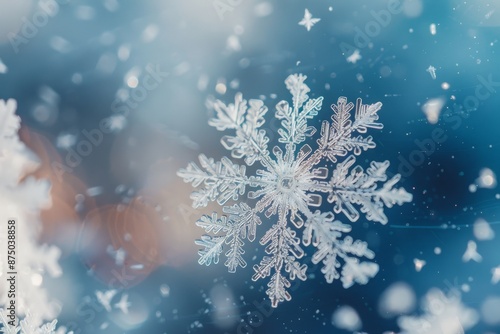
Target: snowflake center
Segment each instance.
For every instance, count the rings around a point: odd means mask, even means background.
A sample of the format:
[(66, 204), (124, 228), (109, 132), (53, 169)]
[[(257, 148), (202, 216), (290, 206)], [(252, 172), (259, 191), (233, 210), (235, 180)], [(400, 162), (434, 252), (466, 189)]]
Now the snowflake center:
[(280, 181), (280, 185), (283, 190), (290, 190), (293, 188), (294, 184), (294, 179), (291, 177), (282, 177)]

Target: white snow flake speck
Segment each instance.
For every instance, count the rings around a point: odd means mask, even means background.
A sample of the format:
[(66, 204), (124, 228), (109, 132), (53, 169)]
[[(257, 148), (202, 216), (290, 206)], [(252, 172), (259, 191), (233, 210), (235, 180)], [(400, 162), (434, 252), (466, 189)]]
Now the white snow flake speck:
[(311, 13), (310, 13), (308, 9), (305, 9), (305, 12), (304, 17), (298, 24), (303, 26), (308, 30), (306, 31), (310, 31), (313, 26), (321, 20), (322, 19), (317, 18), (313, 18)]

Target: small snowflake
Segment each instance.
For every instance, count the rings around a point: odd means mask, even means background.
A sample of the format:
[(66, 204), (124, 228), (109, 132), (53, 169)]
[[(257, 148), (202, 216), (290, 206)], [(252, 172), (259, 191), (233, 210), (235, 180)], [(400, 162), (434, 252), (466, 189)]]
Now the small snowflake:
[(313, 18), (311, 13), (310, 13), (308, 9), (305, 9), (305, 12), (304, 17), (298, 24), (303, 26), (308, 30), (306, 31), (310, 31), (313, 26), (321, 20), (322, 19), (317, 18)]
[(357, 63), (357, 61), (362, 59), (362, 57), (359, 50), (356, 49), (346, 60), (350, 63), (355, 64)]
[(426, 70), (431, 76), (434, 80), (437, 78), (436, 73), (436, 68), (434, 66), (430, 65)]
[[(378, 264), (368, 261), (360, 262), (359, 257), (373, 259), (374, 255), (365, 242), (341, 235), (351, 232), (351, 226), (334, 219), (342, 213), (352, 222), (358, 221), (362, 212), (368, 220), (386, 224), (388, 220), (383, 208), (412, 201), (412, 196), (403, 189), (394, 189), (401, 176), (397, 175), (388, 180), (386, 172), (390, 162), (372, 162), (366, 170), (355, 164), (357, 155), (376, 146), (371, 136), (363, 136), (369, 128), (380, 129), (384, 126), (377, 122), (381, 103), (366, 105), (359, 98), (355, 106), (342, 96), (333, 107), (332, 123), (323, 121), (316, 151), (303, 142), (316, 133), (316, 129), (307, 122), (317, 116), (322, 107), (323, 97), (309, 98), (310, 89), (305, 83), (306, 75), (296, 74), (288, 77), (285, 83), (293, 98), (292, 105), (285, 101), (278, 102), (274, 116), (282, 123), (278, 133), (280, 146), (274, 146), (271, 153), (268, 149), (269, 139), (262, 128), (268, 109), (261, 100), (245, 101), (240, 93), (236, 95), (234, 104), (227, 105), (217, 99), (213, 106), (217, 115), (208, 122), (220, 131), (233, 130), (236, 135), (225, 135), (220, 142), (230, 151), (233, 158), (244, 159), (247, 166), (260, 165), (253, 176), (247, 176), (246, 166), (236, 164), (225, 156), (219, 162), (200, 154), (200, 166), (192, 162), (178, 173), (185, 181), (200, 189), (191, 195), (194, 208), (207, 206), (209, 202), (215, 201), (223, 207), (224, 216), (214, 214), (201, 217), (197, 224), (208, 233), (195, 243), (201, 246), (199, 263), (206, 265), (219, 262), (220, 255), (225, 249), (225, 264), (231, 273), (248, 264), (243, 258), (245, 239), (255, 241), (258, 225), (264, 225), (268, 231), (259, 239), (267, 254), (254, 267), (253, 281), (270, 277), (267, 293), (274, 307), (292, 297), (287, 290), (294, 279), (306, 280), (307, 265), (298, 261), (304, 257), (304, 246), (313, 245), (316, 249), (312, 259), (313, 264), (323, 263), (322, 271), (328, 284), (339, 278), (346, 289), (355, 283), (364, 284), (378, 272)], [(332, 172), (326, 167), (328, 162), (337, 164)], [(237, 200), (245, 195), (251, 201), (247, 203)], [(319, 210), (326, 199), (326, 213)], [(355, 118), (351, 120), (351, 112), (355, 107)], [(259, 213), (264, 213), (267, 220), (263, 221)], [(303, 230), (301, 237), (296, 230)], [(236, 201), (231, 205), (226, 205), (230, 201)]]

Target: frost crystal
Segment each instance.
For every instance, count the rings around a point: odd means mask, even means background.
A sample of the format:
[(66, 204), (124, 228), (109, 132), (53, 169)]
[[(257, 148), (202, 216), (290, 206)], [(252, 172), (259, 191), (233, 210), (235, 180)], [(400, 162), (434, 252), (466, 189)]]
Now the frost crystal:
[(303, 26), (308, 30), (306, 31), (310, 31), (313, 26), (321, 20), (322, 19), (317, 18), (313, 18), (312, 14), (310, 13), (308, 9), (305, 9), (305, 12), (304, 17), (298, 24)]
[[(58, 263), (60, 251), (57, 247), (38, 244), (37, 239), (40, 228), (38, 218), (39, 210), (50, 204), (49, 190), (50, 186), (48, 182), (29, 178), (21, 181), (27, 172), (36, 166), (32, 155), (19, 139), (17, 132), (20, 125), (20, 118), (15, 115), (16, 101), (12, 100), (4, 101), (0, 99), (0, 167), (1, 171), (0, 178), (0, 218), (3, 223), (0, 232), (0, 249), (7, 250), (7, 231), (6, 224), (9, 219), (16, 218), (16, 244), (18, 250), (16, 267), (18, 274), (18, 283), (17, 307), (18, 315), (23, 316), (30, 312), (30, 323), (34, 326), (39, 326), (45, 321), (54, 319), (59, 311), (59, 306), (50, 300), (46, 291), (43, 287), (43, 275), (47, 273), (54, 277), (61, 275), (61, 269)], [(8, 301), (6, 285), (2, 283), (0, 287), (0, 307), (4, 307)], [(0, 259), (0, 276), (4, 277), (9, 270), (6, 256), (2, 255)]]
[(424, 299), (422, 307), (424, 314), (420, 316), (403, 316), (399, 317), (398, 322), (399, 326), (402, 330), (402, 334), (454, 334), (463, 333), (468, 329), (474, 326), (478, 320), (478, 314), (472, 309), (468, 308), (461, 303), (460, 295), (456, 292), (451, 293), (447, 296), (441, 291), (437, 289), (432, 289), (427, 294)]
[[(378, 264), (368, 261), (360, 261), (360, 258), (374, 259), (374, 254), (365, 242), (343, 235), (351, 231), (351, 227), (335, 219), (335, 215), (343, 214), (352, 222), (357, 221), (362, 213), (368, 220), (386, 224), (388, 220), (383, 208), (412, 201), (412, 196), (403, 189), (393, 188), (400, 179), (399, 174), (388, 180), (386, 172), (390, 162), (372, 162), (366, 170), (355, 164), (357, 156), (368, 149), (376, 148), (372, 136), (364, 136), (368, 128), (381, 129), (384, 125), (377, 123), (381, 102), (365, 106), (359, 98), (355, 106), (342, 96), (332, 107), (332, 122), (323, 121), (316, 151), (303, 142), (316, 133), (316, 128), (307, 124), (322, 108), (323, 97), (310, 98), (305, 75), (295, 74), (286, 78), (285, 83), (292, 96), (292, 105), (283, 100), (276, 105), (275, 117), (282, 122), (278, 133), (280, 146), (274, 146), (271, 153), (268, 149), (269, 139), (262, 128), (268, 109), (261, 100), (244, 100), (241, 94), (237, 94), (234, 103), (227, 105), (218, 100), (213, 104), (217, 116), (208, 122), (220, 131), (233, 130), (236, 135), (225, 135), (221, 141), (233, 158), (244, 159), (247, 166), (260, 165), (253, 176), (248, 176), (246, 166), (236, 164), (225, 156), (219, 162), (200, 154), (200, 166), (194, 163), (178, 172), (179, 176), (199, 189), (192, 194), (194, 208), (205, 207), (212, 200), (223, 206), (224, 216), (214, 214), (203, 217), (196, 223), (208, 233), (195, 243), (201, 246), (199, 263), (207, 265), (218, 262), (223, 251), (226, 257), (225, 265), (231, 273), (248, 264), (243, 258), (245, 240), (253, 241), (256, 237), (257, 225), (264, 225), (268, 231), (260, 238), (260, 244), (265, 247), (266, 256), (254, 267), (253, 281), (270, 277), (267, 293), (274, 307), (292, 297), (287, 290), (294, 279), (306, 280), (307, 265), (298, 261), (304, 257), (304, 246), (312, 245), (317, 249), (312, 258), (314, 264), (323, 263), (322, 271), (328, 284), (339, 278), (346, 289), (355, 283), (364, 284), (378, 272)], [(319, 209), (326, 198), (330, 211), (323, 212)], [(331, 174), (326, 166), (327, 162), (337, 163)], [(262, 211), (269, 220), (263, 222), (259, 215)], [(241, 196), (253, 200), (246, 203), (239, 200)], [(355, 108), (353, 120), (350, 111)], [(231, 200), (237, 204), (228, 205)], [(302, 230), (302, 236), (296, 230)]]
[[(19, 322), (19, 326), (14, 328), (9, 326), (0, 329), (1, 333), (10, 334), (65, 334), (66, 330), (63, 328), (56, 330), (57, 320), (54, 320), (41, 326), (35, 325), (35, 322), (29, 312), (24, 319)], [(4, 310), (0, 308), (0, 319), (2, 324), (6, 324), (10, 319), (6, 315)]]

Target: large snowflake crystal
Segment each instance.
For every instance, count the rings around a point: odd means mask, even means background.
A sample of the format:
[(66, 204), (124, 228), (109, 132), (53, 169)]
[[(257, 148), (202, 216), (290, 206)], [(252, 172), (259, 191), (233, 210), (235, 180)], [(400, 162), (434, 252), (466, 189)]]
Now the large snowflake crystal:
[(28, 313), (24, 319), (20, 321), (18, 326), (5, 326), (10, 320), (3, 309), (0, 309), (0, 319), (4, 327), (0, 328), (0, 332), (6, 334), (66, 334), (66, 330), (63, 328), (61, 328), (56, 331), (57, 320), (53, 320), (53, 321), (40, 326), (36, 325), (30, 313)]
[[(304, 83), (306, 76), (297, 74), (287, 77), (285, 83), (293, 98), (292, 105), (283, 100), (276, 105), (275, 117), (282, 122), (278, 133), (280, 146), (274, 146), (271, 153), (268, 148), (269, 140), (262, 128), (268, 109), (261, 100), (245, 101), (240, 93), (236, 95), (234, 104), (227, 105), (217, 100), (214, 105), (216, 116), (208, 122), (220, 131), (233, 130), (236, 135), (225, 135), (221, 141), (233, 158), (242, 158), (249, 167), (257, 163), (261, 166), (251, 177), (247, 175), (246, 166), (236, 164), (225, 156), (219, 162), (200, 154), (200, 166), (192, 162), (177, 174), (200, 189), (192, 194), (194, 208), (205, 207), (212, 200), (223, 206), (224, 216), (204, 216), (196, 223), (208, 233), (195, 243), (204, 247), (199, 253), (199, 263), (207, 265), (218, 262), (223, 250), (227, 259), (225, 263), (231, 273), (247, 265), (243, 257), (244, 240), (254, 241), (258, 225), (264, 224), (259, 216), (262, 212), (274, 222), (260, 240), (267, 254), (254, 268), (253, 281), (271, 276), (266, 292), (275, 308), (279, 302), (292, 299), (287, 289), (294, 279), (306, 280), (307, 265), (299, 261), (304, 255), (304, 246), (312, 245), (317, 249), (312, 258), (314, 264), (323, 263), (322, 271), (328, 283), (340, 278), (345, 289), (356, 283), (364, 284), (378, 272), (378, 264), (371, 262), (360, 262), (359, 258), (373, 259), (374, 253), (367, 248), (367, 243), (342, 235), (351, 231), (351, 227), (335, 219), (335, 215), (343, 213), (351, 222), (357, 221), (362, 213), (371, 221), (388, 223), (383, 208), (412, 201), (412, 196), (403, 189), (394, 189), (401, 176), (387, 180), (386, 172), (390, 162), (373, 162), (366, 171), (358, 166), (352, 168), (361, 152), (376, 147), (372, 137), (364, 135), (368, 128), (380, 129), (384, 126), (377, 122), (381, 103), (365, 105), (358, 98), (353, 121), (350, 112), (355, 107), (342, 96), (333, 106), (332, 122), (323, 121), (316, 151), (303, 141), (315, 134), (316, 129), (307, 122), (317, 116), (322, 107), (323, 97), (309, 98), (310, 88)], [(330, 212), (319, 211), (325, 197), (332, 206)], [(325, 163), (329, 161), (337, 164), (330, 176)], [(253, 205), (237, 201), (245, 195)], [(301, 237), (296, 232), (303, 229)], [(231, 200), (237, 204), (227, 205)]]
[[(58, 315), (60, 306), (57, 302), (51, 300), (42, 283), (46, 273), (54, 277), (60, 276), (62, 272), (58, 262), (61, 250), (54, 246), (40, 245), (37, 240), (40, 230), (39, 213), (41, 209), (50, 205), (50, 182), (31, 178), (23, 179), (36, 165), (35, 158), (20, 140), (17, 132), (20, 126), (20, 118), (15, 114), (17, 103), (11, 99), (6, 102), (0, 99), (0, 221), (0, 248), (3, 252), (0, 258), (0, 277), (4, 280), (7, 272), (11, 271), (7, 262), (6, 250), (7, 246), (7, 220), (16, 219), (16, 242), (17, 254), (16, 268), (18, 273), (17, 280), (17, 307), (18, 315), (25, 316), (30, 312), (30, 322), (35, 326), (40, 326), (44, 321), (52, 320)], [(9, 301), (7, 286), (3, 281), (0, 285), (0, 307), (6, 307)]]

